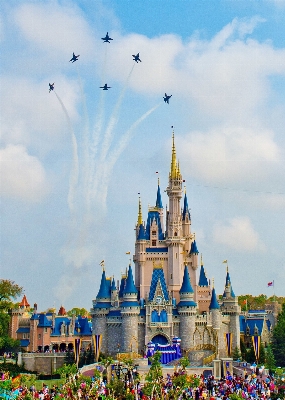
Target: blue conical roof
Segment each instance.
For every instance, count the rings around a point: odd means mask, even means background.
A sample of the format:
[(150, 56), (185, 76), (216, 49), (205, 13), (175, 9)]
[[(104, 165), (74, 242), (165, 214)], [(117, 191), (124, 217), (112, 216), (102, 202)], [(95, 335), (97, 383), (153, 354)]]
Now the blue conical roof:
[(212, 291), (212, 295), (210, 304), (209, 308), (210, 310), (215, 309), (220, 309), (220, 307), (218, 303), (216, 295), (215, 288), (213, 288)]
[(137, 294), (138, 292), (135, 286), (133, 277), (131, 265), (129, 265), (128, 273), (124, 290), (123, 294), (127, 293), (130, 294)]
[(122, 298), (123, 296), (125, 285), (126, 281), (126, 277), (124, 275), (121, 279), (120, 287), (119, 292), (119, 298)]
[(159, 208), (163, 208), (162, 203), (161, 195), (160, 191), (160, 187), (158, 183), (157, 195), (156, 202), (156, 207)]
[(96, 298), (99, 299), (105, 298), (109, 298), (110, 296), (110, 284), (107, 280), (106, 277), (105, 270), (103, 270), (101, 280), (100, 288)]
[(188, 215), (190, 220), (190, 214), (188, 206), (188, 202), (186, 193), (185, 191), (184, 200), (184, 204), (182, 216), (182, 220), (185, 220), (187, 213)]
[(208, 280), (207, 280), (205, 272), (204, 267), (205, 266), (201, 265), (200, 274), (198, 286), (208, 286)]
[(199, 252), (197, 247), (196, 240), (194, 240), (191, 244), (190, 254), (198, 254)]
[(185, 293), (192, 293), (194, 292), (192, 287), (191, 284), (188, 269), (187, 265), (185, 265), (184, 272), (183, 280), (181, 288), (179, 292), (180, 294)]
[(142, 223), (139, 227), (139, 231), (138, 235), (137, 240), (145, 240), (145, 230), (143, 225)]
[(117, 289), (116, 286), (115, 281), (113, 276), (111, 287), (111, 291), (113, 291)]

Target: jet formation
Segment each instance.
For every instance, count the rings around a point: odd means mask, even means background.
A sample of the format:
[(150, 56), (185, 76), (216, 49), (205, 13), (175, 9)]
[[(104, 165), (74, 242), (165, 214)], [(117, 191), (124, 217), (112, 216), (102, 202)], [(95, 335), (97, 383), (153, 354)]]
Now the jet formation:
[(72, 60), (72, 64), (73, 63), (79, 59), (77, 58), (81, 55), (77, 55), (77, 57), (73, 51), (73, 55), (72, 58), (68, 61), (71, 62)]
[[(110, 43), (111, 40), (114, 40), (109, 36), (108, 32), (107, 32), (105, 37), (101, 38), (101, 41), (102, 39), (104, 43)], [(141, 60), (139, 56), (139, 53), (135, 54), (137, 55), (132, 55), (133, 59), (136, 63), (141, 62)], [(68, 61), (73, 63), (76, 61), (77, 61), (80, 55), (75, 55), (74, 51), (72, 58)], [(169, 104), (169, 99), (173, 96), (171, 95), (167, 95), (165, 92), (165, 96), (163, 98), (165, 103)], [(110, 89), (111, 87), (107, 85), (107, 83), (103, 85), (105, 86), (100, 87), (101, 89), (106, 90)], [(54, 89), (54, 83), (50, 84), (49, 82), (49, 92), (53, 91)]]

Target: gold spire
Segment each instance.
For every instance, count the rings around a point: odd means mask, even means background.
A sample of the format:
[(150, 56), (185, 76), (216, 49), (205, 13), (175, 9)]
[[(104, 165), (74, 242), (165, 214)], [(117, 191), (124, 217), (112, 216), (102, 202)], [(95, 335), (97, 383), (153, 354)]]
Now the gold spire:
[(138, 226), (142, 225), (143, 222), (142, 217), (141, 202), (140, 196), (139, 198), (139, 207), (138, 216), (138, 220), (137, 222)]
[(177, 167), (176, 152), (174, 138), (174, 133), (173, 131), (172, 140), (172, 154), (171, 165), (170, 178), (175, 180), (177, 172)]
[(212, 278), (212, 287), (214, 290), (214, 278)]

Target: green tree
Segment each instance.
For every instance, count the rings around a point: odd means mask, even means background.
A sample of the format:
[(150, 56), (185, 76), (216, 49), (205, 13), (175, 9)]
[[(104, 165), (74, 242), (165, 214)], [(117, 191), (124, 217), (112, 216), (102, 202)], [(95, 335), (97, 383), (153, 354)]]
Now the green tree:
[(285, 303), (283, 303), (281, 313), (278, 315), (277, 322), (273, 330), (272, 345), (272, 349), (277, 366), (284, 367), (285, 365)]
[(233, 361), (234, 359), (235, 361), (239, 359), (241, 359), (241, 353), (238, 347), (236, 346), (233, 351), (232, 354)]
[(86, 317), (90, 314), (89, 313), (85, 308), (81, 308), (75, 307), (71, 309), (72, 310), (67, 311), (67, 315), (71, 317), (73, 316), (77, 316)]
[(266, 355), (264, 345), (261, 343), (260, 342), (259, 357), (258, 361), (260, 364), (264, 364), (266, 359)]
[(145, 378), (146, 383), (144, 386), (144, 392), (146, 395), (150, 395), (152, 399), (154, 394), (159, 395), (160, 395), (162, 382), (162, 369), (160, 361), (161, 356), (161, 352), (156, 352), (153, 357), (150, 358), (151, 364), (151, 366)]
[(14, 340), (9, 337), (8, 333), (10, 317), (8, 310), (15, 307), (15, 302), (16, 298), (22, 294), (23, 288), (18, 285), (13, 281), (10, 280), (0, 279), (0, 349), (4, 350), (12, 348), (20, 344), (19, 342)]
[(246, 360), (247, 350), (244, 342), (241, 338), (240, 342), (240, 346), (241, 356), (243, 360)]
[(266, 350), (266, 354), (265, 367), (271, 371), (275, 369), (276, 365), (274, 355), (271, 346), (268, 346)]

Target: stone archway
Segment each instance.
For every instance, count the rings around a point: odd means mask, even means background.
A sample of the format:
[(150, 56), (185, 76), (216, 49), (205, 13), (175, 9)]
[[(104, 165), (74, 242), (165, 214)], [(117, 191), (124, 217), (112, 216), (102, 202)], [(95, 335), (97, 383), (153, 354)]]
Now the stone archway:
[(170, 344), (170, 342), (168, 338), (165, 334), (161, 333), (154, 335), (152, 339), (151, 340), (154, 344), (165, 345)]

